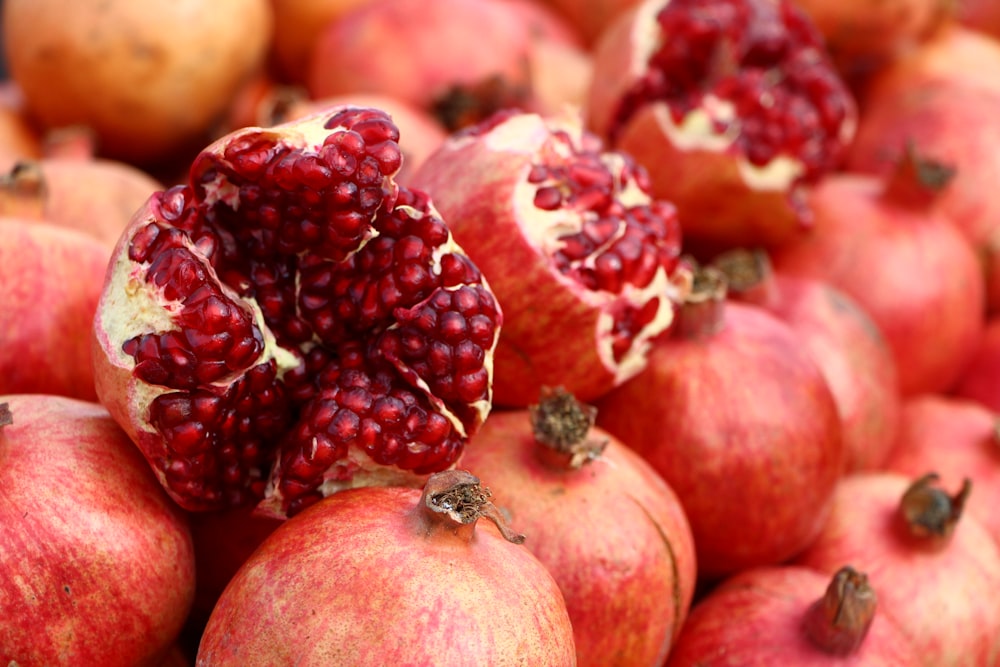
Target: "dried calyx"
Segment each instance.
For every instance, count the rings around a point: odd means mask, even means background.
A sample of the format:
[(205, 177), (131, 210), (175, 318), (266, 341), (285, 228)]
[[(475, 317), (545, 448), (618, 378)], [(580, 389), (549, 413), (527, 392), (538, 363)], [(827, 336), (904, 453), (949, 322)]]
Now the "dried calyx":
[(678, 322), (674, 332), (675, 336), (690, 339), (709, 337), (719, 332), (724, 325), (723, 318), (728, 290), (728, 281), (725, 273), (711, 265), (699, 266), (692, 260), (687, 260), (692, 269), (692, 285), (678, 312)]
[(528, 408), (534, 436), (538, 443), (568, 459), (567, 465), (571, 469), (577, 469), (589, 462), (599, 458), (607, 446), (610, 439), (591, 436), (597, 412), (596, 407), (579, 402), (573, 395), (561, 387), (554, 388), (542, 387), (539, 403)]
[(483, 517), (496, 525), (501, 535), (508, 541), (517, 544), (524, 543), (525, 536), (517, 533), (511, 529), (506, 518), (498, 507), (491, 502), (492, 492), (486, 487), (482, 486), (479, 478), (464, 470), (445, 470), (431, 475), (426, 481), (421, 498), (420, 506), (426, 510), (422, 516), (430, 521), (429, 527), (444, 525), (460, 536), (470, 539), (477, 521)]
[(3, 402), (5, 403), (0, 403), (0, 427), (9, 425), (13, 423), (13, 419), (12, 414), (10, 410), (9, 403)]
[(939, 475), (931, 472), (915, 480), (902, 496), (899, 506), (899, 513), (909, 534), (920, 539), (935, 542), (947, 541), (952, 534), (961, 516), (971, 490), (972, 484), (969, 478), (964, 479), (960, 489), (955, 495), (950, 495), (938, 486)]
[(849, 655), (859, 648), (867, 635), (877, 609), (877, 596), (866, 575), (848, 565), (836, 572), (826, 590), (824, 596), (811, 605), (806, 614), (803, 627), (811, 642), (826, 653), (841, 656)]

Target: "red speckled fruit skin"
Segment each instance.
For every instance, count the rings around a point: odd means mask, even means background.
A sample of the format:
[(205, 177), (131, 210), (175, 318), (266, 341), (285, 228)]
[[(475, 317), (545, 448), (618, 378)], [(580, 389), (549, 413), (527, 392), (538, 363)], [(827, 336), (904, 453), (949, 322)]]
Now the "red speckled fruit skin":
[(0, 662), (4, 664), (80, 667), (131, 667), (157, 664), (181, 630), (194, 594), (194, 557), (190, 533), (183, 515), (162, 490), (139, 452), (101, 405), (67, 398), (39, 395), (7, 395), (0, 400), (9, 403), (14, 423), (0, 428), (0, 608)]
[(341, 491), (313, 505), (278, 528), (247, 561), (223, 593), (205, 629), (196, 661), (200, 667), (298, 665), (408, 665), (570, 667), (576, 664), (572, 630), (563, 598), (550, 574), (524, 546), (506, 542), (489, 522), (481, 519), (469, 541), (443, 527), (431, 531), (419, 505), (420, 490), (397, 487), (368, 487)]
[[(816, 540), (794, 561), (832, 575), (844, 562), (867, 574), (878, 596), (881, 612), (894, 620), (917, 647), (926, 667), (966, 667), (972, 665), (996, 665), (1000, 655), (1000, 607), (993, 597), (983, 593), (1000, 588), (1000, 548), (974, 516), (963, 513), (948, 543), (936, 546), (929, 545), (905, 534), (897, 515), (900, 499), (914, 479), (896, 472), (855, 473), (844, 478), (838, 486), (829, 520)], [(945, 481), (941, 487), (952, 494), (958, 488)]]
[(564, 595), (576, 635), (579, 666), (600, 667), (662, 664), (680, 633), (693, 596), (696, 577), (694, 543), (690, 528), (676, 495), (646, 461), (602, 429), (592, 428), (589, 437), (607, 443), (599, 457), (574, 470), (545, 456), (547, 447), (534, 440), (528, 410), (494, 411), (463, 454), (462, 467), (491, 482), (496, 503), (510, 513), (512, 523), (528, 536), (525, 545), (543, 562), (556, 579)]
[(803, 619), (809, 606), (822, 597), (830, 578), (810, 568), (786, 565), (750, 569), (736, 574), (716, 588), (693, 609), (666, 667), (773, 667), (777, 665), (793, 665), (800, 667), (909, 667), (919, 664), (916, 650), (895, 624), (877, 609), (868, 633), (857, 652), (847, 656), (829, 655), (815, 646), (802, 630)]

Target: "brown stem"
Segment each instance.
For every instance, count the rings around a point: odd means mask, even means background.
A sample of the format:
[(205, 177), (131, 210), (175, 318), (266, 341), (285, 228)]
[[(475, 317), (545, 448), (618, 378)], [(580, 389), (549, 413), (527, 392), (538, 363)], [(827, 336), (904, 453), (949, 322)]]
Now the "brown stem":
[(40, 164), (34, 160), (23, 160), (14, 164), (10, 171), (0, 176), (0, 215), (11, 217), (19, 217), (34, 220), (44, 219), (48, 195), (47, 186)]
[(9, 425), (13, 423), (12, 412), (11, 414), (9, 403), (5, 402), (0, 404), (0, 427)]
[(857, 571), (848, 565), (843, 567), (834, 575), (823, 596), (808, 608), (804, 621), (804, 630), (812, 643), (825, 652), (833, 655), (846, 656), (859, 648), (868, 632), (877, 610), (877, 595), (869, 583), (866, 574)]
[(930, 205), (950, 182), (957, 171), (952, 167), (921, 155), (913, 142), (908, 142), (904, 152), (886, 183), (884, 196), (899, 204), (920, 208), (924, 208)]
[(428, 519), (431, 525), (445, 527), (466, 540), (471, 540), (476, 522), (481, 518), (488, 519), (495, 524), (504, 538), (513, 543), (522, 544), (526, 537), (513, 531), (510, 527), (505, 516), (491, 501), (492, 494), (489, 489), (481, 485), (479, 478), (464, 470), (447, 470), (430, 475), (425, 484), (421, 499), (421, 506), (424, 510), (424, 518)]
[(931, 472), (914, 481), (903, 495), (899, 506), (900, 514), (909, 533), (916, 537), (935, 541), (946, 540), (950, 537), (961, 515), (971, 489), (971, 480), (966, 478), (957, 494), (950, 496), (935, 484), (939, 481), (939, 474)]
[(581, 403), (562, 387), (554, 388), (542, 387), (539, 403), (528, 408), (535, 440), (540, 444), (539, 453), (544, 459), (558, 466), (576, 469), (600, 457), (610, 441), (606, 438), (596, 438), (590, 437), (596, 418), (597, 411), (595, 407)]
[(773, 305), (778, 299), (778, 291), (770, 258), (765, 250), (737, 248), (722, 253), (713, 258), (710, 265), (723, 273), (727, 284), (727, 292), (742, 301), (763, 306)]
[(723, 328), (723, 318), (728, 286), (725, 273), (711, 266), (693, 266), (692, 283), (690, 291), (679, 308), (675, 331), (675, 335), (687, 339), (710, 338)]

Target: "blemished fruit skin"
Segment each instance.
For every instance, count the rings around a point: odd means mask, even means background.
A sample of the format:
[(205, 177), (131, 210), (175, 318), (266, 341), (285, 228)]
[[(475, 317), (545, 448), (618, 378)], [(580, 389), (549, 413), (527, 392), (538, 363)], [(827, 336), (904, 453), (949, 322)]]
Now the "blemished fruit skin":
[(193, 546), (185, 517), (164, 493), (139, 452), (101, 405), (74, 399), (40, 394), (0, 396), (0, 405), (7, 404), (12, 422), (0, 427), (0, 568), (5, 573), (0, 582), (0, 660), (4, 664), (80, 667), (127, 667), (157, 665), (177, 637), (193, 601), (195, 576)]

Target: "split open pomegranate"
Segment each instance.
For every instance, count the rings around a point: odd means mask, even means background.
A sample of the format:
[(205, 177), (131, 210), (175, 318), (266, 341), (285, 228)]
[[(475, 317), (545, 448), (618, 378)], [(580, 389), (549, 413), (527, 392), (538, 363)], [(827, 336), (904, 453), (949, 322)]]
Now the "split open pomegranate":
[(427, 195), (398, 186), (393, 177), (401, 165), (398, 130), (384, 111), (363, 107), (342, 107), (272, 128), (246, 128), (223, 137), (195, 157), (187, 183), (154, 194), (133, 219), (114, 251), (94, 326), (98, 396), (138, 444), (171, 496), (186, 509), (199, 510), (261, 502), (261, 511), (278, 517), (290, 514), (341, 488), (382, 483), (423, 483), (424, 476), (452, 465), (491, 407), (492, 356), (503, 316), (479, 270), (457, 245)]

